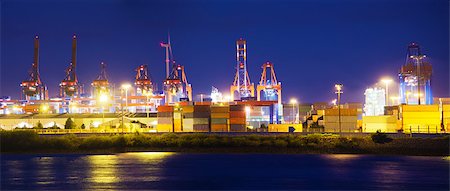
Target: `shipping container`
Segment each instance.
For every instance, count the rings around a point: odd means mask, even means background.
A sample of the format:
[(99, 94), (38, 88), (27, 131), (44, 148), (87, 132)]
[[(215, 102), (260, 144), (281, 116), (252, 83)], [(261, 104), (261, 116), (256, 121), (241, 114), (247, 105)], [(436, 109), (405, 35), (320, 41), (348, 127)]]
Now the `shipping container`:
[(158, 118), (157, 121), (158, 119), (158, 124), (173, 124), (173, 119), (171, 118)]
[(174, 121), (174, 128), (175, 132), (182, 132), (182, 121), (181, 119), (177, 119), (175, 120)]
[(228, 132), (228, 125), (224, 124), (212, 124), (211, 127), (211, 132)]
[(230, 132), (246, 132), (246, 125), (244, 124), (230, 124)]
[(194, 116), (194, 114), (192, 113), (183, 113), (182, 116), (183, 114), (183, 118), (193, 118)]
[(171, 124), (158, 124), (157, 127), (157, 131), (160, 132), (173, 132), (173, 125)]
[(212, 118), (211, 120), (211, 124), (227, 124), (228, 119), (226, 118)]
[(186, 113), (190, 113), (194, 112), (194, 106), (192, 105), (188, 105), (190, 106), (183, 106), (181, 107), (183, 112)]
[(233, 111), (244, 111), (245, 110), (245, 106), (243, 105), (230, 105), (229, 108), (230, 112)]
[(195, 105), (194, 108), (194, 112), (210, 112), (211, 110), (210, 111), (210, 106), (208, 105)]
[(158, 112), (173, 112), (174, 108), (173, 106), (159, 106), (157, 109)]
[(196, 112), (196, 110), (193, 114), (193, 117), (196, 118), (208, 118), (210, 117), (210, 113), (208, 112)]
[(246, 118), (231, 118), (229, 120), (231, 125), (232, 124), (244, 124), (245, 126), (246, 122)]
[(194, 121), (191, 117), (191, 119), (183, 119), (182, 122), (183, 122), (182, 127), (183, 132), (193, 132), (193, 127)]
[(209, 125), (207, 124), (194, 124), (193, 127), (193, 131), (196, 132), (209, 132)]
[(241, 111), (230, 111), (229, 116), (231, 118), (245, 118), (246, 116), (245, 112)]
[(209, 123), (209, 118), (193, 118), (193, 123), (194, 125), (199, 124), (204, 124), (208, 125)]
[(157, 115), (158, 119), (160, 117), (172, 117), (173, 116), (173, 112), (158, 112)]
[(228, 113), (229, 111), (229, 107), (227, 106), (211, 106), (211, 113)]
[(229, 118), (230, 117), (229, 113), (211, 113), (211, 118)]
[(179, 112), (175, 112), (174, 114), (173, 112), (173, 117), (176, 119), (181, 119), (181, 113)]

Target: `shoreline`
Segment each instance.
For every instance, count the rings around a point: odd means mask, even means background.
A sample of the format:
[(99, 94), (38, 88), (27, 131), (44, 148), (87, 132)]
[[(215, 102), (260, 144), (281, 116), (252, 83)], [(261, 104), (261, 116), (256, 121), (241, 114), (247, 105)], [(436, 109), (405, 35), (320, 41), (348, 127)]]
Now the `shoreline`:
[(231, 135), (185, 134), (170, 134), (152, 135), (144, 134), (112, 135), (79, 137), (72, 135), (53, 137), (41, 137), (37, 134), (32, 132), (10, 131), (12, 132), (0, 132), (0, 138), (1, 144), (0, 155), (15, 154), (111, 154), (131, 152), (160, 152), (234, 154), (359, 154), (382, 155), (419, 156), (440, 156), (445, 157), (450, 155), (450, 136), (431, 138), (398, 138), (388, 139), (381, 143), (372, 136), (362, 137), (343, 137), (336, 135), (313, 134), (309, 135)]

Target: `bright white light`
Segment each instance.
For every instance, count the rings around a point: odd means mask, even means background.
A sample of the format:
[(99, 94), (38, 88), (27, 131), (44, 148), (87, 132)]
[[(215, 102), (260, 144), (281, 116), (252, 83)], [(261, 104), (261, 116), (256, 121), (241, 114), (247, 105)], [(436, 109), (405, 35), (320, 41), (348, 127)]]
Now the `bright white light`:
[(291, 98), (290, 101), (291, 104), (297, 104), (297, 100), (295, 98)]
[(100, 93), (99, 100), (101, 103), (106, 103), (108, 100), (108, 95), (104, 93), (102, 93), (101, 95)]
[(245, 109), (246, 112), (249, 113), (251, 112), (251, 110), (250, 106), (246, 106)]
[(128, 90), (131, 86), (131, 85), (127, 83), (128, 84), (122, 84), (121, 87), (126, 90)]

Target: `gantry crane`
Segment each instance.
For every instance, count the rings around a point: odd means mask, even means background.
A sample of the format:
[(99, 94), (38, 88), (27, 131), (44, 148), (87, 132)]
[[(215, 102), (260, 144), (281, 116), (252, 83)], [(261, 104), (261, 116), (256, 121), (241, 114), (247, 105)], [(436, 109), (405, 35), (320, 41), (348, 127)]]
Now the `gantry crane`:
[(34, 56), (32, 66), (29, 72), (29, 79), (21, 82), (20, 86), (22, 87), (22, 91), (23, 97), (27, 100), (44, 100), (48, 99), (48, 92), (47, 88), (42, 82), (40, 77), (39, 66), (39, 38), (36, 34), (34, 41)]
[[(255, 92), (254, 91), (254, 84), (251, 83), (250, 80), (247, 70), (247, 51), (246, 40), (242, 38), (240, 38), (240, 39), (236, 41), (236, 59), (237, 61), (235, 78), (233, 83), (230, 87), (230, 92), (231, 98), (235, 99), (243, 99), (251, 97), (254, 97)], [(235, 95), (235, 92), (239, 93), (237, 94), (239, 95)]]
[(416, 43), (411, 43), (408, 47), (407, 52), (406, 63), (401, 68), (399, 73), (400, 85), (400, 98), (401, 103), (412, 104), (432, 104), (433, 99), (431, 89), (431, 85), (432, 65), (429, 63), (424, 61), (426, 57), (421, 51), (420, 46)]
[[(277, 100), (279, 105), (280, 103), (281, 105), (281, 92), (282, 88), (281, 86), (281, 82), (278, 82), (275, 73), (273, 63), (269, 62), (267, 62), (262, 65), (262, 69), (263, 69), (260, 81), (257, 87), (257, 100), (261, 102), (261, 93), (264, 92), (264, 100), (267, 101), (273, 101)], [(266, 77), (269, 75), (269, 78)]]
[(146, 95), (153, 94), (154, 89), (152, 80), (151, 79), (148, 73), (148, 66), (146, 65), (140, 65), (136, 70), (135, 84), (136, 88), (136, 95)]
[(161, 43), (160, 46), (166, 49), (166, 61), (165, 59), (166, 67), (166, 78), (163, 83), (163, 87), (166, 100), (166, 104), (177, 102), (181, 99), (187, 99), (192, 100), (192, 86), (187, 81), (186, 76), (184, 70), (184, 66), (177, 64), (176, 63), (173, 57), (172, 49), (170, 39), (170, 35), (167, 43)]
[(93, 96), (95, 97), (103, 93), (110, 94), (110, 87), (109, 82), (107, 78), (106, 69), (106, 64), (103, 62), (101, 62), (100, 65), (100, 73), (95, 80), (91, 84), (94, 90), (93, 92)]
[(76, 35), (73, 35), (72, 42), (72, 58), (71, 62), (69, 66), (66, 70), (66, 75), (65, 77), (60, 84), (60, 96), (63, 97), (69, 97), (81, 95), (83, 92), (82, 86), (78, 83), (78, 81), (76, 73), (76, 63), (77, 65), (76, 58), (77, 39)]

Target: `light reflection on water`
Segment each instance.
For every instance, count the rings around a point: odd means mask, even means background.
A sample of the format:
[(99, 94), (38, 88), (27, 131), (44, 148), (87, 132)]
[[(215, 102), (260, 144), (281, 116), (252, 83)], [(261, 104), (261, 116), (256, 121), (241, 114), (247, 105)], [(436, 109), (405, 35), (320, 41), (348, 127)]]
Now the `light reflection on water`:
[(23, 190), (36, 189), (40, 190), (87, 189), (111, 189), (115, 190), (154, 189), (269, 189), (357, 189), (361, 190), (374, 189), (382, 190), (415, 189), (448, 190), (449, 166), (448, 159), (441, 157), (374, 156), (370, 155), (348, 155), (344, 154), (328, 155), (262, 154), (196, 154), (161, 152), (137, 152), (135, 153), (122, 153), (110, 155), (92, 155), (58, 154), (42, 156), (38, 155), (2, 155), (1, 168), (1, 186), (2, 190), (18, 189)]

